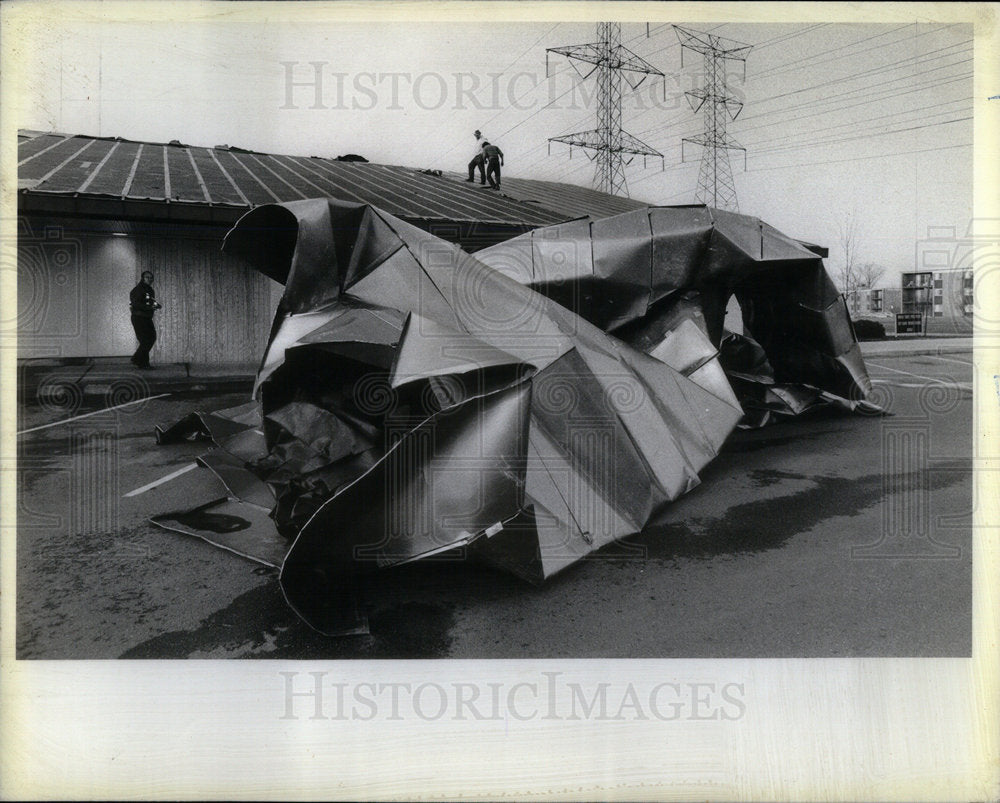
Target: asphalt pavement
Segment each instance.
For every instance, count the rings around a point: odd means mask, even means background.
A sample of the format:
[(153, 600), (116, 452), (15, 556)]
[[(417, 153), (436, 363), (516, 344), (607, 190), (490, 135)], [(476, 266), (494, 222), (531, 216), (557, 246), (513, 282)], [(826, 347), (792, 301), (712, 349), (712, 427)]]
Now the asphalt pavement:
[(382, 572), (364, 590), (362, 604), (369, 617), (370, 634), (338, 638), (320, 636), (298, 620), (283, 599), (274, 571), (191, 538), (149, 525), (148, 516), (187, 506), (183, 481), (142, 488), (188, 466), (207, 444), (154, 445), (153, 424), (171, 422), (193, 410), (228, 407), (246, 400), (248, 392), (161, 391), (152, 398), (126, 398), (108, 412), (108, 397), (49, 395), (19, 410), (17, 586), (17, 653), (19, 658), (359, 658), (968, 656), (971, 650), (972, 356), (969, 348), (929, 354), (866, 353), (876, 399), (892, 412), (887, 417), (829, 413), (734, 434), (695, 489), (672, 505), (665, 524), (603, 550), (536, 588), (494, 569), (456, 561), (423, 562)]

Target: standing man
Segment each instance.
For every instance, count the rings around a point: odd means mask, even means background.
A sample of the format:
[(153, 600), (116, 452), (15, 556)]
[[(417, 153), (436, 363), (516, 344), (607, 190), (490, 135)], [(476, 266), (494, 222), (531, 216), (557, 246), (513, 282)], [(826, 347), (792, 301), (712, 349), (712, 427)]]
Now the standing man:
[(482, 152), (487, 164), (486, 176), (492, 189), (500, 190), (501, 168), (504, 159), (502, 151), (497, 147), (484, 140), (482, 146)]
[(486, 185), (485, 166), (485, 160), (481, 148), (480, 141), (482, 137), (481, 131), (477, 130), (473, 133), (477, 141), (477, 150), (475, 155), (468, 165), (468, 175), (467, 182), (474, 182), (474, 172), (477, 167), (480, 175), (480, 183)]
[(153, 317), (155, 310), (161, 309), (162, 305), (156, 302), (152, 284), (154, 277), (150, 271), (144, 271), (141, 275), (141, 280), (130, 293), (130, 300), (131, 322), (139, 344), (137, 349), (131, 358), (131, 362), (137, 367), (143, 369), (150, 369), (149, 354), (156, 341), (156, 332), (153, 322)]

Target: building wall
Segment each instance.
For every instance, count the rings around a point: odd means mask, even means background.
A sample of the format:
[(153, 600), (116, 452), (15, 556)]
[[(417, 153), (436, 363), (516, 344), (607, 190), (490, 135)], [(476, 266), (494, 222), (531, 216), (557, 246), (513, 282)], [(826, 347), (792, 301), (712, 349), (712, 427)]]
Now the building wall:
[(871, 319), (892, 318), (894, 314), (901, 311), (901, 288), (877, 288), (873, 290), (866, 289), (857, 291), (854, 298), (848, 300), (849, 311), (853, 317)]
[(955, 269), (935, 272), (932, 296), (932, 305), (930, 314), (934, 324), (939, 325), (943, 324), (949, 328), (956, 328), (965, 325), (971, 330), (973, 306), (972, 270)]
[(925, 316), (927, 332), (939, 334), (971, 334), (973, 327), (973, 273), (970, 266), (936, 270), (925, 270), (901, 274), (903, 312), (922, 312)]
[(164, 308), (156, 314), (158, 340), (152, 356), (154, 362), (251, 363), (260, 360), (270, 326), (275, 283), (220, 252), (224, 229), (166, 224), (122, 226), (127, 236), (113, 236), (105, 223), (76, 219), (49, 219), (26, 215), (19, 219), (18, 262), (18, 357), (127, 357), (137, 346), (130, 322), (127, 296), (145, 269), (155, 273), (154, 288)]

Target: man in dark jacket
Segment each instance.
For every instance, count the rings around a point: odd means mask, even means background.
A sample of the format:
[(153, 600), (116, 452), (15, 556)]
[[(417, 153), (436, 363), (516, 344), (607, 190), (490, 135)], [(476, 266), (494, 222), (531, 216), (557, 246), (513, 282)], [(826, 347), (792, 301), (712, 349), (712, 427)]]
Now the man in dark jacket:
[(499, 147), (495, 146), (484, 140), (482, 146), (482, 152), (487, 164), (486, 177), (491, 187), (498, 190), (500, 187), (501, 171), (500, 169), (503, 164), (503, 154)]
[(162, 305), (156, 302), (152, 284), (154, 277), (151, 272), (146, 271), (141, 274), (141, 280), (130, 293), (130, 302), (131, 320), (139, 345), (130, 361), (139, 368), (144, 369), (150, 368), (149, 357), (150, 352), (156, 340), (156, 332), (153, 322), (153, 317), (155, 310), (161, 309)]

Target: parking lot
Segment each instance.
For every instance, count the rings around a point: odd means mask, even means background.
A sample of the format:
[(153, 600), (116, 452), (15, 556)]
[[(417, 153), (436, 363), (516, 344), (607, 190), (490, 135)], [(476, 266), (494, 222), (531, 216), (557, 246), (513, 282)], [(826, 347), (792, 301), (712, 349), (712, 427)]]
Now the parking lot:
[(196, 409), (214, 410), (246, 400), (246, 394), (171, 393), (109, 412), (88, 401), (73, 411), (73, 421), (55, 404), (23, 406), (18, 423), (17, 657), (22, 658), (97, 658), (698, 657), (963, 656), (971, 651), (972, 356), (969, 352), (936, 356), (874, 357), (867, 360), (878, 400), (890, 409), (889, 417), (826, 413), (733, 435), (721, 454), (702, 474), (702, 484), (672, 505), (667, 523), (590, 556), (538, 588), (488, 567), (453, 561), (423, 562), (383, 572), (366, 587), (363, 601), (371, 633), (334, 639), (314, 633), (287, 607), (273, 570), (148, 523), (149, 516), (186, 505), (169, 483), (130, 497), (125, 495), (184, 467), (208, 447), (203, 443), (156, 446), (152, 426), (171, 422)]

